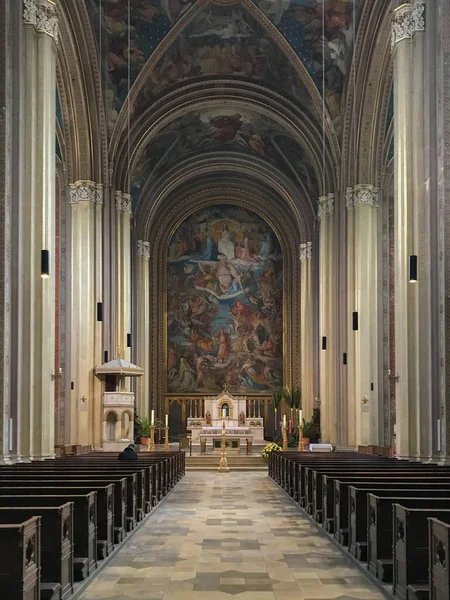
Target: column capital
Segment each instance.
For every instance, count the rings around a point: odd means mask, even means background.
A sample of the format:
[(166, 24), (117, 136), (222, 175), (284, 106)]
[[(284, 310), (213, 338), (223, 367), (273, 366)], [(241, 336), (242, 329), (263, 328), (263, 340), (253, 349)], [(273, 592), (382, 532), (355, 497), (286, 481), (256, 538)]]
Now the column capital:
[(53, 0), (24, 0), (23, 7), (23, 18), (25, 23), (33, 26), (37, 32), (46, 34), (53, 38), (57, 41), (59, 32), (56, 4)]
[(426, 25), (426, 4), (424, 0), (416, 0), (413, 5), (412, 14), (412, 19), (414, 28), (414, 32), (421, 32), (425, 31)]
[(303, 261), (311, 258), (312, 256), (312, 242), (308, 242), (300, 244), (299, 251), (299, 257), (300, 261)]
[(424, 0), (416, 0), (413, 4), (409, 3), (405, 3), (394, 10), (392, 25), (392, 43), (393, 47), (397, 43), (405, 39), (410, 39), (416, 32), (425, 32), (426, 22), (426, 4)]
[(377, 208), (378, 206), (378, 188), (377, 188), (370, 184), (358, 184), (353, 187), (348, 187), (346, 191), (346, 209), (361, 205), (365, 205)]
[(324, 196), (319, 197), (318, 204), (318, 219), (320, 220), (326, 216), (331, 215), (334, 211), (335, 197), (334, 193), (330, 193)]
[(138, 256), (148, 259), (150, 258), (150, 242), (141, 240), (137, 240), (137, 252)]
[(95, 204), (103, 205), (103, 185), (87, 180), (80, 180), (69, 185), (70, 189), (70, 204), (76, 204), (80, 202), (91, 202)]
[(117, 211), (127, 213), (131, 215), (132, 213), (132, 204), (131, 195), (117, 190), (115, 193), (115, 207)]

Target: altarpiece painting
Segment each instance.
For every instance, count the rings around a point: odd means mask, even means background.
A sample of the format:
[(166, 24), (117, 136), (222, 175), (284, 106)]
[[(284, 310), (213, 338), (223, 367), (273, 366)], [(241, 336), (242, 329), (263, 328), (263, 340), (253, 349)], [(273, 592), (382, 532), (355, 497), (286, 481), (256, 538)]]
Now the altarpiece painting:
[(282, 386), (283, 360), (283, 263), (280, 244), (270, 225), (257, 214), (233, 205), (216, 205), (192, 214), (177, 228), (170, 243), (168, 261), (167, 332), (168, 347), (167, 366), (167, 389), (169, 393), (198, 394), (220, 392), (225, 384), (236, 394), (268, 394), (273, 388)]

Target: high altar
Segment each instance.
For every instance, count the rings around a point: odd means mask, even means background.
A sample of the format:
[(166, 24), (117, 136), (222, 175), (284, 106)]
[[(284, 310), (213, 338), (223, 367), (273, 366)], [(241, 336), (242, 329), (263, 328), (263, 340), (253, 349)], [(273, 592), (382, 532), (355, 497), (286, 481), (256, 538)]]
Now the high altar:
[(242, 442), (247, 442), (247, 451), (251, 452), (252, 444), (264, 443), (264, 428), (263, 417), (247, 417), (247, 396), (232, 396), (225, 386), (224, 391), (217, 396), (204, 396), (204, 418), (188, 418), (187, 425), (192, 435), (192, 444), (201, 446), (201, 452), (205, 454), (208, 444), (216, 452), (220, 451), (222, 435), (225, 423), (225, 429), (228, 451), (240, 452)]

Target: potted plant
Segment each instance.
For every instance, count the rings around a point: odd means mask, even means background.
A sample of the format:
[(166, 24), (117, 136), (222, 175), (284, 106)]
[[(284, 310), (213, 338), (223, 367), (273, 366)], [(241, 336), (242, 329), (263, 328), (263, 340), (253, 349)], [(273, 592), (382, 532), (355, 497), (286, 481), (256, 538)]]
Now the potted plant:
[(272, 403), (274, 407), (275, 421), (275, 430), (277, 430), (278, 421), (277, 416), (278, 409), (280, 404), (283, 397), (283, 392), (280, 390), (274, 390), (272, 394)]
[(303, 439), (303, 445), (309, 445), (311, 440), (315, 435), (316, 431), (316, 426), (313, 419), (312, 418), (309, 422), (304, 419), (303, 420), (303, 425), (302, 429)]
[(141, 436), (140, 441), (141, 445), (145, 446), (149, 444), (150, 430), (150, 420), (146, 417), (140, 417), (139, 420), (139, 424), (141, 431)]

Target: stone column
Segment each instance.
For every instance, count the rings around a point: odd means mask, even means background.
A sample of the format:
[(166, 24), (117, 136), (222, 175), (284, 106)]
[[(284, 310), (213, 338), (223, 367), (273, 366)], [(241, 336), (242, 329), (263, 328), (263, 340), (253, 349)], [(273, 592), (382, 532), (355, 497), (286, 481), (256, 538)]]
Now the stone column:
[(302, 406), (305, 419), (310, 419), (313, 413), (314, 396), (313, 387), (313, 360), (314, 352), (313, 329), (314, 320), (313, 317), (313, 293), (312, 270), (312, 242), (301, 243), (299, 256), (301, 263), (300, 273), (301, 283), (301, 374), (300, 378), (302, 394)]
[(101, 385), (94, 373), (94, 366), (102, 364), (102, 323), (97, 320), (97, 303), (102, 301), (102, 229), (103, 185), (82, 179), (70, 185), (71, 225), (72, 229), (71, 242), (71, 275), (72, 279), (71, 292), (71, 329), (72, 341), (71, 364), (71, 377), (74, 387), (72, 392), (70, 417), (71, 427), (71, 440), (72, 444), (91, 445), (100, 449), (102, 432), (102, 404)]
[(397, 455), (401, 458), (419, 457), (420, 453), (419, 442), (419, 433), (420, 429), (418, 343), (418, 285), (409, 283), (408, 272), (409, 255), (417, 254), (417, 242), (415, 238), (416, 220), (414, 201), (414, 141), (413, 130), (418, 124), (413, 122), (413, 90), (414, 80), (413, 49), (411, 40), (414, 29), (414, 20), (411, 4), (403, 4), (394, 11), (392, 36), (394, 60), (394, 96), (395, 178), (395, 273), (396, 283), (395, 306), (395, 350), (397, 370), (399, 376), (396, 393), (397, 407), (396, 411)]
[(378, 290), (377, 257), (378, 189), (369, 184), (362, 184), (347, 189), (346, 198), (347, 215), (348, 301), (347, 369), (348, 377), (348, 424), (349, 446), (355, 448), (359, 445), (379, 444), (379, 425), (380, 403), (378, 385)]
[[(22, 343), (21, 360), (30, 367), (24, 374), (20, 390), (24, 403), (21, 411), (22, 453), (26, 457), (41, 459), (54, 457), (54, 385), (52, 377), (54, 373), (55, 335), (55, 129), (56, 49), (58, 29), (55, 3), (48, 0), (24, 0), (24, 11), (26, 55), (25, 78), (25, 110), (26, 114), (24, 162), (24, 198), (21, 241), (23, 298), (22, 315), (23, 333), (30, 337)], [(49, 254), (49, 278), (41, 278), (41, 250), (47, 250)]]
[(138, 263), (137, 268), (137, 305), (138, 309), (137, 320), (136, 340), (137, 348), (137, 364), (144, 369), (144, 375), (137, 382), (137, 392), (136, 405), (139, 416), (149, 416), (150, 404), (150, 297), (150, 283), (149, 272), (150, 242), (139, 240), (137, 246)]
[[(130, 195), (117, 190), (115, 196), (116, 220), (116, 332), (116, 339), (119, 352), (126, 360), (131, 360), (131, 348), (127, 348), (127, 334), (131, 334), (131, 231), (132, 201)], [(127, 379), (127, 389), (129, 389), (129, 379)]]
[[(334, 264), (333, 256), (334, 250), (334, 194), (331, 193), (319, 199), (318, 218), (320, 222), (319, 247), (319, 292), (320, 314), (320, 387), (321, 425), (321, 437), (323, 442), (330, 443), (336, 443), (336, 392), (335, 369), (335, 335), (334, 331), (335, 321), (334, 317), (335, 295)], [(326, 339), (326, 350), (322, 350), (322, 344)]]

